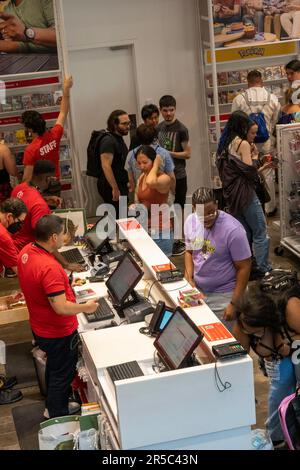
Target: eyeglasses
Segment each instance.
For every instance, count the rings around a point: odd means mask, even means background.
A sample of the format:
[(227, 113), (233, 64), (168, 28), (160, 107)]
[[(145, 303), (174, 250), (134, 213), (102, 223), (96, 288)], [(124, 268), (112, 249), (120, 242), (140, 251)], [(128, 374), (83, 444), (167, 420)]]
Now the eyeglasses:
[(202, 216), (198, 215), (198, 219), (201, 221), (211, 220), (215, 218), (218, 212), (218, 210), (216, 210), (212, 213), (210, 213), (204, 216)]
[(119, 125), (129, 127), (131, 126), (131, 122), (129, 121), (125, 121), (127, 122), (123, 122), (119, 123)]

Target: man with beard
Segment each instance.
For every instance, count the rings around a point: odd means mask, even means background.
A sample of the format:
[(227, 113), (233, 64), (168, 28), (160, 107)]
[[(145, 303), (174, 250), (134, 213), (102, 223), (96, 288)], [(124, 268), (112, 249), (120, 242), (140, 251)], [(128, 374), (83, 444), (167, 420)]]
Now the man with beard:
[(120, 196), (128, 196), (128, 179), (127, 172), (124, 168), (125, 163), (128, 152), (128, 149), (124, 141), (123, 137), (128, 135), (131, 123), (128, 114), (122, 110), (115, 110), (110, 115), (107, 121), (107, 127), (108, 133), (101, 140), (99, 151), (100, 157), (100, 164), (101, 176), (99, 176), (97, 184), (99, 193), (105, 203), (113, 205), (116, 211), (116, 216), (118, 219), (119, 209), (118, 205)]

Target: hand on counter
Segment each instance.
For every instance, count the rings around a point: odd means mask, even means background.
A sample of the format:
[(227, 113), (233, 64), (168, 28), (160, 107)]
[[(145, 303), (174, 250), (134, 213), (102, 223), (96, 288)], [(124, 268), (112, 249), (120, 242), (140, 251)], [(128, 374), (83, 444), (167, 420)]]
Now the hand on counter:
[(231, 321), (235, 319), (235, 307), (230, 303), (229, 303), (224, 311), (223, 319), (227, 321)]
[(88, 270), (88, 267), (85, 265), (84, 265), (77, 263), (67, 263), (64, 267), (66, 270), (74, 272), (83, 272)]

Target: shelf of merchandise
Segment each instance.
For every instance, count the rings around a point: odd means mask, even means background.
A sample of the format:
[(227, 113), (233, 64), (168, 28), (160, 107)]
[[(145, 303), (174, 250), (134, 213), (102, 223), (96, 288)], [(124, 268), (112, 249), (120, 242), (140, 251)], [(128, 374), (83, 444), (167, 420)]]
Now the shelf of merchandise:
[[(52, 94), (54, 103), (55, 103), (60, 94), (62, 88), (61, 81), (61, 72), (58, 70), (49, 72), (41, 72), (26, 74), (21, 74), (17, 76), (2, 76), (0, 82), (0, 101), (3, 105), (7, 96), (12, 107), (17, 105), (11, 102), (12, 97), (17, 96), (17, 103), (22, 103), (22, 97), (28, 94), (28, 99), (39, 99), (36, 95), (47, 94)], [(42, 114), (47, 124), (47, 128), (52, 127), (56, 122), (60, 108), (58, 104), (54, 104), (49, 106), (29, 106), (0, 112), (0, 133), (5, 133), (14, 132), (23, 128), (21, 121), (21, 116), (24, 111), (29, 110), (34, 110)], [(61, 147), (67, 147), (68, 149), (66, 154), (67, 158), (62, 158), (59, 162), (61, 170), (66, 167), (66, 175), (61, 174), (62, 194), (64, 198), (64, 190), (70, 199), (69, 193), (72, 189), (74, 181), (72, 159), (70, 153), (70, 141), (67, 127), (64, 128), (64, 136), (61, 141)], [(28, 144), (26, 143), (11, 143), (8, 135), (7, 144), (13, 153), (18, 154), (22, 153)], [(17, 164), (17, 168), (21, 173), (24, 168), (24, 165)], [(21, 162), (21, 154), (18, 161)], [(40, 97), (40, 101), (44, 98)], [(70, 171), (70, 176), (67, 172)]]
[(279, 256), (283, 254), (283, 248), (286, 248), (300, 259), (300, 165), (300, 123), (295, 124), (283, 125), (277, 125), (277, 141), (279, 164), (278, 181), (279, 185), (280, 227), (280, 246), (276, 247), (274, 251)]
[[(235, 83), (226, 85), (218, 85), (218, 89), (221, 91), (225, 91), (229, 90), (233, 88), (247, 88), (247, 83), (243, 82), (239, 83)], [(284, 78), (277, 78), (279, 79), (269, 80), (264, 80), (264, 85), (267, 86), (274, 85), (277, 83), (286, 83), (286, 79)], [(206, 89), (211, 92), (213, 89), (213, 87), (209, 86), (207, 86)]]
[(29, 110), (33, 110), (38, 112), (41, 114), (45, 113), (46, 111), (48, 113), (57, 112), (58, 114), (59, 110), (59, 106), (52, 106), (48, 107), (49, 106), (45, 107), (39, 107), (35, 108), (35, 107), (25, 109), (25, 108), (13, 110), (12, 111), (0, 112), (0, 119), (6, 118), (9, 117), (14, 117), (16, 114), (18, 112), (22, 114), (24, 112)]
[[(296, 44), (295, 52), (284, 55), (280, 55), (264, 57), (250, 57), (244, 58), (240, 57), (239, 60), (229, 60), (222, 62), (214, 59), (214, 51), (238, 49), (236, 47), (228, 48), (224, 48), (214, 47), (214, 38), (211, 0), (204, 1), (198, 0), (198, 9), (201, 39), (202, 41), (202, 59), (205, 78), (204, 79), (204, 86), (206, 98), (205, 107), (206, 105), (207, 124), (206, 122), (209, 138), (209, 148), (212, 186), (216, 189), (221, 188), (221, 184), (214, 161), (218, 138), (227, 121), (231, 111), (232, 101), (228, 103), (221, 103), (219, 98), (217, 104), (215, 98), (222, 92), (230, 91), (234, 92), (240, 89), (246, 89), (248, 84), (244, 81), (240, 81), (235, 83), (218, 84), (218, 74), (236, 72), (247, 71), (255, 69), (263, 69), (281, 66), (298, 57), (297, 51), (299, 50)], [(287, 81), (280, 70), (277, 70), (277, 77), (273, 79), (272, 75), (264, 80), (265, 87), (275, 86), (282, 87)], [(211, 63), (207, 63), (206, 59), (208, 50), (210, 49)], [(284, 95), (284, 91), (282, 88), (282, 94), (278, 98), (283, 105)], [(213, 105), (209, 100), (211, 96), (215, 100)], [(246, 44), (250, 48), (256, 44)], [(213, 142), (211, 138), (212, 133), (215, 135)], [(297, 44), (295, 40), (289, 42)], [(208, 76), (211, 76), (209, 81)]]

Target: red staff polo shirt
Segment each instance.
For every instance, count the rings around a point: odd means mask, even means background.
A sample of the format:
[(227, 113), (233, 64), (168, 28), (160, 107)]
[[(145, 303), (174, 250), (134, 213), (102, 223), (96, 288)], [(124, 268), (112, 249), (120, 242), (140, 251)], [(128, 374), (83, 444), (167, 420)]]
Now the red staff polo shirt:
[(0, 222), (0, 276), (3, 270), (3, 266), (10, 268), (17, 266), (18, 254), (15, 246), (10, 234), (4, 226)]
[(52, 214), (46, 202), (36, 188), (25, 182), (16, 186), (13, 190), (11, 196), (12, 197), (20, 199), (24, 202), (28, 210), (24, 223), (20, 231), (13, 235), (13, 240), (18, 251), (19, 251), (26, 245), (31, 242), (35, 240), (34, 230), (37, 223), (39, 219), (45, 215)]
[(50, 303), (48, 297), (60, 295), (64, 293), (68, 301), (75, 303), (75, 297), (69, 283), (69, 280), (64, 270), (53, 255), (38, 245), (33, 243), (23, 248), (19, 255), (18, 262), (18, 273), (20, 285), (26, 301), (32, 330), (38, 336), (46, 338), (57, 338), (69, 336), (77, 329), (78, 323), (76, 315), (60, 315), (55, 312)]
[(36, 137), (26, 148), (24, 152), (23, 165), (33, 165), (39, 160), (51, 160), (55, 165), (55, 174), (58, 179), (60, 177), (59, 164), (59, 152), (60, 142), (63, 135), (63, 128), (60, 124), (56, 124), (54, 127), (47, 131), (41, 136)]

